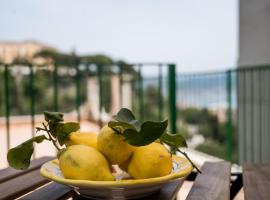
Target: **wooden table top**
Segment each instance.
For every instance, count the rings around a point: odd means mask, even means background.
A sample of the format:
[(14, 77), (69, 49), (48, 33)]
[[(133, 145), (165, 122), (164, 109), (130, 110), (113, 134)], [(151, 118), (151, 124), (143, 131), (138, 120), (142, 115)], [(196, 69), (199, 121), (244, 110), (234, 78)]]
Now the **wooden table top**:
[[(251, 164), (247, 164), (243, 166), (243, 178), (241, 174), (231, 174), (231, 167), (230, 162), (222, 161), (220, 162), (206, 162), (201, 168), (202, 174), (193, 173), (186, 179), (194, 181), (194, 183), (186, 199), (191, 200), (224, 200), (233, 199), (239, 190), (244, 187), (245, 200), (254, 199), (266, 200), (270, 199), (270, 164), (259, 165)], [(13, 199), (18, 198), (24, 200), (50, 200), (69, 199), (69, 198), (77, 200), (86, 198), (84, 198), (74, 192), (70, 187), (49, 181), (40, 175), (39, 170), (40, 166), (45, 162), (54, 158), (52, 157), (43, 157), (33, 161), (29, 169), (23, 171), (19, 171), (9, 168), (0, 170), (0, 200)], [(177, 194), (183, 183), (183, 180), (178, 180), (167, 183), (158, 193), (139, 200), (171, 200), (176, 199)]]

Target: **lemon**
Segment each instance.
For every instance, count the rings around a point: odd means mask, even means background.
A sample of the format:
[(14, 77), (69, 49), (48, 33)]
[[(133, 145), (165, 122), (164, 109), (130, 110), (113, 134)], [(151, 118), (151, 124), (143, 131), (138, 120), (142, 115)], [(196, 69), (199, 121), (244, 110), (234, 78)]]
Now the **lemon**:
[(116, 164), (120, 165), (123, 163), (128, 160), (133, 153), (135, 149), (136, 148), (132, 146), (125, 142), (123, 136), (122, 136), (118, 134), (112, 129), (106, 125), (106, 126), (103, 127), (98, 135), (97, 144), (98, 142), (98, 150), (104, 154), (107, 159), (110, 163), (111, 164)]
[(150, 144), (145, 146), (138, 147), (135, 151), (132, 157), (128, 166), (128, 172), (133, 178), (137, 179), (141, 179), (158, 177), (167, 175), (171, 172), (172, 168), (172, 160), (171, 155), (168, 151), (163, 145), (159, 143), (154, 142)]
[(98, 151), (95, 148), (83, 145), (73, 145), (68, 147), (60, 156), (59, 159), (59, 166), (65, 178), (74, 179), (84, 180), (103, 181), (113, 181), (114, 179), (113, 175), (111, 174), (109, 165), (107, 161), (103, 155)]
[(88, 132), (73, 132), (69, 134), (69, 139), (65, 142), (66, 146), (76, 145), (80, 144), (81, 145), (85, 145), (96, 148), (97, 150), (97, 135), (96, 133)]
[(132, 155), (130, 158), (123, 163), (119, 165), (119, 168), (124, 171), (127, 172), (128, 172), (128, 166), (132, 157)]

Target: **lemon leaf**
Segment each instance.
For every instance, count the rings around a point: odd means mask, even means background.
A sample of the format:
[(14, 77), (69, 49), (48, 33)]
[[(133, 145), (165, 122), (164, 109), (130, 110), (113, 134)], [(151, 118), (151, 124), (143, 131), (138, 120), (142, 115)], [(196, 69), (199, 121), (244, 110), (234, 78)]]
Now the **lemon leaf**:
[(166, 132), (159, 138), (161, 142), (166, 144), (172, 147), (177, 148), (183, 147), (187, 147), (186, 141), (184, 137), (180, 134), (179, 133), (173, 134)]
[(8, 151), (7, 158), (9, 165), (9, 166), (14, 168), (17, 169), (23, 170), (28, 168), (30, 164), (31, 157), (33, 153), (34, 149), (33, 144), (34, 142), (39, 143), (46, 139), (45, 135), (41, 135), (32, 138), (13, 148), (12, 148)]
[(56, 129), (56, 133), (57, 139), (60, 145), (62, 146), (68, 138), (70, 133), (73, 132), (74, 132), (80, 129), (79, 123), (73, 122), (69, 122), (65, 123), (59, 123)]
[(132, 125), (138, 132), (140, 129), (141, 123), (137, 120), (136, 119), (133, 113), (129, 109), (125, 108), (121, 108), (119, 112), (114, 116), (113, 117), (116, 121), (124, 123), (121, 125), (126, 126), (128, 123), (131, 127)]
[(125, 122), (111, 121), (108, 123), (108, 126), (114, 130), (119, 134), (120, 134), (126, 129), (132, 129), (136, 130), (134, 126), (130, 124)]
[(59, 122), (64, 121), (63, 117), (63, 113), (57, 112), (44, 111), (45, 120), (48, 122)]
[(135, 116), (133, 115), (132, 111), (128, 110), (130, 109), (125, 108), (121, 108), (119, 112), (114, 116), (113, 117), (114, 119), (118, 121), (127, 122), (127, 123), (133, 120), (135, 120)]
[(124, 137), (126, 142), (134, 146), (142, 146), (147, 145), (155, 141), (156, 139), (160, 138), (166, 129), (168, 124), (168, 120), (166, 120), (162, 122), (154, 122), (150, 121), (144, 122), (141, 126), (141, 127), (140, 131), (139, 131), (132, 129), (126, 129), (122, 134)]

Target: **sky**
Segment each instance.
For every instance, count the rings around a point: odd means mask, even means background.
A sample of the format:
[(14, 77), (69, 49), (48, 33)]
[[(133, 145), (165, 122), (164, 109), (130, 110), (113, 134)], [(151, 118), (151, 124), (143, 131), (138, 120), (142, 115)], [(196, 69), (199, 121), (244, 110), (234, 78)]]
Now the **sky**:
[[(133, 1), (127, 0), (50, 0), (1, 0), (0, 13), (0, 41), (19, 41), (33, 39), (53, 46), (62, 51), (71, 52), (74, 48), (78, 54), (91, 54), (104, 53), (116, 59), (122, 59), (128, 62), (176, 62), (178, 72), (190, 72), (218, 70), (235, 67), (237, 63), (238, 45), (238, 0), (230, 0), (140, 0)], [(145, 73), (151, 74), (150, 67)]]

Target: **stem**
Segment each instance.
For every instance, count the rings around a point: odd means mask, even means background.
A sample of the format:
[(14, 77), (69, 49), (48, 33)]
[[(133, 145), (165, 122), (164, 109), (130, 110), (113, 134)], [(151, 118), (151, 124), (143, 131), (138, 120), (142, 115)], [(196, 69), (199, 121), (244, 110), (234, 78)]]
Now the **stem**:
[(46, 125), (43, 123), (42, 123), (44, 127), (44, 128), (47, 133), (49, 137), (49, 140), (52, 141), (53, 144), (58, 151), (62, 150), (58, 147), (58, 146), (56, 142), (52, 137), (50, 134), (49, 130), (48, 130)]
[(40, 131), (43, 130), (41, 131), (45, 131), (47, 130), (39, 127), (36, 127), (36, 132)]
[(179, 149), (175, 150), (177, 151), (186, 157), (193, 167), (200, 173), (202, 173), (198, 167), (194, 164), (188, 156), (186, 152), (184, 152)]

